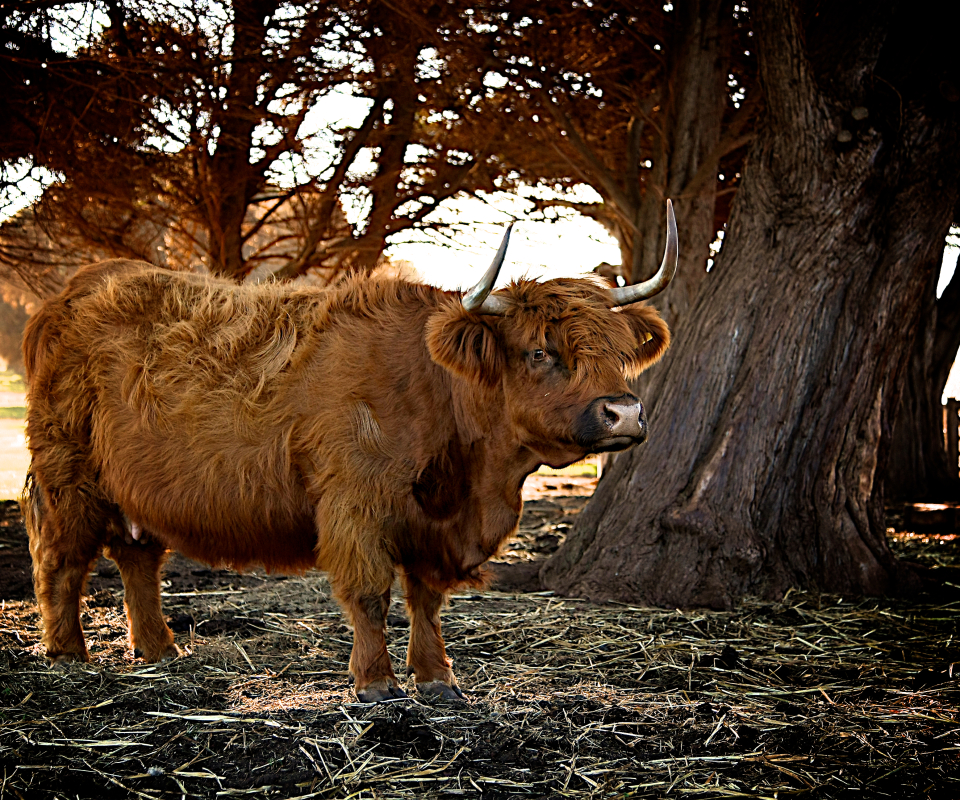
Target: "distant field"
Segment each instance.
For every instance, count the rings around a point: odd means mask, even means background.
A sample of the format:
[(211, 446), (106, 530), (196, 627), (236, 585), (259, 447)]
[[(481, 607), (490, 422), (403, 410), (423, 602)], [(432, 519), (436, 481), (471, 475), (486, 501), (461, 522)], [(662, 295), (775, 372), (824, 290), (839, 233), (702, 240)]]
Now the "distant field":
[(29, 456), (26, 448), (24, 415), (25, 411), (25, 387), (20, 376), (11, 372), (0, 372), (0, 499), (17, 499), (22, 489), (29, 464)]
[(25, 424), (23, 419), (12, 419), (0, 417), (0, 499), (17, 499), (23, 487), (25, 477), (29, 463), (29, 457), (25, 442)]

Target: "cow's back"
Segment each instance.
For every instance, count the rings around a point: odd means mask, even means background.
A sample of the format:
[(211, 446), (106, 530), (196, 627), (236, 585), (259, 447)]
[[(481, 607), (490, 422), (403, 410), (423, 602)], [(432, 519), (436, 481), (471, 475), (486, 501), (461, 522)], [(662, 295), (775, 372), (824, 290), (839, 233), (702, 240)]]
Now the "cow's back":
[(105, 500), (188, 556), (240, 566), (256, 561), (280, 569), (304, 569), (353, 547), (369, 553), (381, 546), (345, 540), (351, 530), (376, 538), (380, 527), (370, 521), (404, 515), (411, 484), (433, 453), (449, 438), (452, 417), (437, 406), (439, 368), (431, 363), (422, 336), (426, 318), (437, 301), (437, 290), (393, 280), (353, 279), (332, 290), (295, 289), (287, 285), (241, 286), (201, 276), (165, 271), (134, 262), (110, 262), (81, 270), (62, 295), (45, 305), (34, 318), (25, 346), (32, 351), (28, 425), (35, 470), (70, 468), (86, 476), (94, 475)]
[(298, 410), (285, 390), (299, 358), (306, 357), (326, 310), (322, 293), (239, 286), (201, 276), (169, 272), (133, 262), (114, 261), (81, 270), (61, 294), (38, 311), (25, 336), (30, 399), (27, 423), (36, 474), (43, 484), (96, 476), (104, 500), (187, 555), (239, 565), (256, 561), (280, 568), (300, 569), (312, 566), (316, 536), (311, 505), (298, 478), (290, 444)]

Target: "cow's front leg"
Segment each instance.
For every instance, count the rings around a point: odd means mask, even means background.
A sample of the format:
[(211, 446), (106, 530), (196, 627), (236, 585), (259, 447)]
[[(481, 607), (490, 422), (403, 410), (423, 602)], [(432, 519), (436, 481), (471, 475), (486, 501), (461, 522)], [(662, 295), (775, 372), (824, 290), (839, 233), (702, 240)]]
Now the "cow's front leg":
[(451, 662), (445, 651), (445, 644), (441, 633), (440, 612), (445, 600), (444, 594), (433, 589), (409, 574), (403, 576), (410, 624), (410, 635), (407, 658), (407, 674), (415, 674), (418, 691), (423, 694), (436, 696), (446, 699), (457, 699), (463, 697), (451, 668)]
[(376, 702), (389, 699), (406, 697), (394, 673), (386, 646), (385, 635), (386, 616), (390, 601), (389, 586), (383, 593), (375, 595), (353, 594), (340, 594), (340, 600), (354, 628), (354, 641), (349, 665), (357, 697), (362, 702)]

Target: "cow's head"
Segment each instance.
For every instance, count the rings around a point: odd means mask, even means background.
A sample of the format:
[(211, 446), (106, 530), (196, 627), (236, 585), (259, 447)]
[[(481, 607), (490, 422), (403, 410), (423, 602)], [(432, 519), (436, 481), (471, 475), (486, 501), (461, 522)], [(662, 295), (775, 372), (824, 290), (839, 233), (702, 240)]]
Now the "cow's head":
[(612, 289), (597, 278), (516, 281), (496, 294), (490, 293), (505, 256), (509, 229), (492, 266), (479, 284), (430, 320), (427, 339), (432, 359), (443, 367), (479, 386), (502, 389), (509, 417), (519, 441), (550, 466), (563, 466), (589, 453), (620, 451), (646, 440), (647, 428), (643, 407), (627, 382), (660, 358), (669, 344), (671, 334), (656, 310), (636, 303), (663, 290), (675, 274), (678, 250), (675, 218), (668, 200), (668, 229), (666, 253), (657, 276), (641, 284)]

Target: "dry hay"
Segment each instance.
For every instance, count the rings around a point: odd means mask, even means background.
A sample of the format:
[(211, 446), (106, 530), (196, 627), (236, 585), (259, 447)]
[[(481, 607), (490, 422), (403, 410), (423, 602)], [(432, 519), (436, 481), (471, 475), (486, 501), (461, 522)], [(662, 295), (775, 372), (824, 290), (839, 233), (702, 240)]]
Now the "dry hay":
[[(425, 705), (415, 699), (375, 705), (356, 704), (345, 683), (351, 636), (322, 578), (240, 577), (175, 560), (165, 590), (165, 607), (189, 656), (174, 663), (144, 666), (127, 654), (121, 595), (107, 562), (100, 563), (83, 616), (93, 663), (59, 671), (48, 670), (39, 654), (38, 612), (32, 598), (3, 602), (0, 623), (0, 797), (279, 798), (614, 797), (960, 797), (957, 628), (960, 593), (914, 601), (854, 600), (791, 591), (779, 604), (750, 600), (733, 612), (684, 612), (587, 603), (540, 593), (513, 595), (493, 592), (455, 596), (443, 620), (466, 703)], [(512, 561), (552, 549), (583, 500), (557, 498), (529, 505), (521, 548), (511, 552)], [(910, 556), (950, 570), (957, 560), (953, 541), (901, 536), (897, 545)], [(390, 615), (391, 654), (401, 666), (408, 630), (397, 604)], [(23, 544), (21, 530), (0, 532), (0, 559)]]

